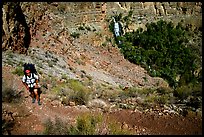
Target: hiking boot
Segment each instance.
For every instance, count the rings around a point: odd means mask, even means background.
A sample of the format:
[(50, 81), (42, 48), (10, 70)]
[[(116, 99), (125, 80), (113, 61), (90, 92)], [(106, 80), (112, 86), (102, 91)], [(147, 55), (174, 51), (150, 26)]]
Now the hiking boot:
[(37, 99), (33, 98), (32, 99), (32, 103), (35, 103), (35, 100)]
[(38, 101), (38, 105), (41, 105), (41, 103), (42, 102)]

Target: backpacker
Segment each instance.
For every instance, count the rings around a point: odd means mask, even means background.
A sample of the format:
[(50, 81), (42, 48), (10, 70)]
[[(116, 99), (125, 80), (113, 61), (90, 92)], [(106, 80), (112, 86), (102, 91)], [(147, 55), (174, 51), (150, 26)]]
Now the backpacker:
[[(25, 71), (28, 70), (29, 70), (31, 71), (31, 75), (33, 78), (33, 74), (39, 75), (38, 74), (34, 64), (29, 63), (25, 63), (24, 66), (24, 75), (26, 75)], [(27, 77), (26, 76), (26, 78), (27, 78)]]

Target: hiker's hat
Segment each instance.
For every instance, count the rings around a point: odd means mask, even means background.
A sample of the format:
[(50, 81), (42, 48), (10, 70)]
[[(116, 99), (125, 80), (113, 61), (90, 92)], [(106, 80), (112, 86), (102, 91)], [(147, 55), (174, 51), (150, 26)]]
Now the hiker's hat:
[(24, 72), (29, 73), (30, 73), (30, 70), (27, 70)]

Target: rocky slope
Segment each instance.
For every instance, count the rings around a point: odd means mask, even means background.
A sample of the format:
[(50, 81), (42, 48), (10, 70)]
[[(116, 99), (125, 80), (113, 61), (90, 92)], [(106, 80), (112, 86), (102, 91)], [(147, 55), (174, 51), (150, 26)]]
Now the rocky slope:
[[(2, 15), (2, 50), (3, 80), (9, 80), (17, 91), (21, 91), (22, 87), (19, 76), (7, 73), (15, 70), (16, 68), (21, 67), (22, 63), (29, 62), (36, 64), (37, 69), (40, 73), (42, 81), (50, 76), (55, 77), (59, 83), (65, 80), (61, 77), (65, 76), (69, 78), (84, 81), (91, 78), (94, 84), (106, 84), (116, 88), (121, 87), (125, 89), (132, 86), (143, 88), (158, 87), (163, 87), (168, 88), (168, 83), (160, 78), (152, 77), (148, 75), (146, 70), (139, 66), (131, 63), (123, 58), (119, 50), (114, 43), (112, 34), (108, 29), (109, 22), (112, 15), (120, 13), (127, 14), (130, 10), (134, 11), (132, 24), (124, 31), (131, 31), (143, 26), (148, 22), (154, 21), (161, 18), (173, 20), (177, 22), (182, 19), (187, 22), (191, 16), (199, 21), (191, 23), (196, 27), (200, 27), (199, 20), (201, 13), (201, 3), (177, 3), (145, 2), (137, 3), (131, 2), (127, 3), (119, 2), (115, 2), (99, 3), (101, 2), (69, 3), (43, 2), (37, 3), (27, 2), (15, 3), (3, 2)], [(43, 106), (39, 107), (31, 104), (26, 92), (23, 92), (22, 96), (25, 97), (19, 108), (19, 110), (15, 109), (15, 105), (3, 103), (3, 108), (5, 115), (9, 116), (8, 111), (14, 113), (15, 119), (19, 124), (15, 125), (11, 134), (39, 134), (43, 129), (42, 125), (43, 121), (42, 117), (50, 117), (52, 120), (57, 115), (65, 121), (74, 121), (74, 117), (84, 112), (90, 111), (88, 108), (81, 106), (70, 107), (66, 108), (58, 101), (48, 100), (48, 94), (42, 94)], [(129, 111), (125, 112), (115, 111), (107, 114), (118, 121), (127, 123), (130, 130), (133, 126), (136, 134), (201, 134), (201, 122), (202, 118), (190, 117), (186, 118), (174, 116), (168, 119), (166, 116), (159, 118), (166, 119), (169, 124), (162, 128), (161, 122), (148, 126), (148, 118), (153, 120), (160, 115), (157, 111), (154, 116), (151, 111), (145, 116), (143, 116), (144, 113), (136, 109), (135, 112)], [(134, 112), (133, 119), (143, 119), (138, 124), (124, 118), (124, 115), (132, 115)], [(52, 83), (41, 83), (47, 87), (46, 92), (50, 91), (52, 87)], [(20, 111), (23, 107), (21, 106), (26, 106), (24, 112), (25, 117), (20, 118)], [(185, 125), (192, 126), (190, 132)], [(29, 131), (28, 127), (33, 126), (33, 130)], [(120, 112), (121, 114), (120, 118), (116, 119)], [(98, 92), (96, 88), (92, 91)], [(171, 123), (172, 118), (175, 123)], [(153, 129), (157, 126), (157, 130)]]

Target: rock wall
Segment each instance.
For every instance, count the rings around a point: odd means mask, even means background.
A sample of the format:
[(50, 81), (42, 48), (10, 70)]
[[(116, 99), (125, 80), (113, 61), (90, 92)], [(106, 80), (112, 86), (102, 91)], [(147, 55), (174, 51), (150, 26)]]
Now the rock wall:
[(108, 20), (112, 16), (121, 13), (124, 15), (128, 14), (130, 10), (133, 11), (133, 25), (128, 27), (129, 31), (130, 31), (142, 26), (148, 22), (151, 22), (161, 18), (174, 21), (175, 18), (177, 22), (183, 18), (191, 16), (195, 16), (202, 19), (202, 2), (75, 2), (21, 2), (20, 3), (4, 2), (2, 9), (2, 19), (3, 23), (2, 36), (2, 49), (5, 50), (9, 48), (24, 53), (28, 47), (30, 42), (30, 38), (35, 35), (36, 31), (42, 29), (45, 31), (47, 30), (39, 27), (46, 25), (48, 30), (52, 25), (52, 29), (54, 29), (59, 33), (63, 30), (67, 32), (77, 28), (81, 25), (86, 24), (93, 24), (96, 26), (105, 26), (106, 30), (108, 25)]
[[(133, 17), (143, 16), (147, 18), (154, 17), (162, 16), (191, 15), (195, 15), (197, 16), (202, 15), (202, 3), (200, 2), (75, 2), (77, 3), (71, 2), (55, 2), (47, 3), (45, 2), (41, 3), (23, 2), (21, 4), (24, 11), (24, 14), (28, 15), (35, 14), (34, 18), (36, 18), (36, 20), (43, 15), (54, 13), (55, 15), (59, 14), (63, 15), (65, 19), (71, 22), (70, 25), (75, 25), (80, 23), (97, 22), (104, 21), (104, 19), (116, 14), (122, 13), (123, 15), (127, 15), (130, 10), (134, 11), (133, 12)], [(38, 14), (41, 12), (41, 15)]]
[(8, 2), (3, 4), (2, 13), (2, 50), (13, 49), (11, 50), (16, 51), (20, 53), (26, 53), (27, 48), (28, 49), (30, 42), (30, 34), (28, 26), (26, 23), (24, 15), (19, 4), (19, 3)]

